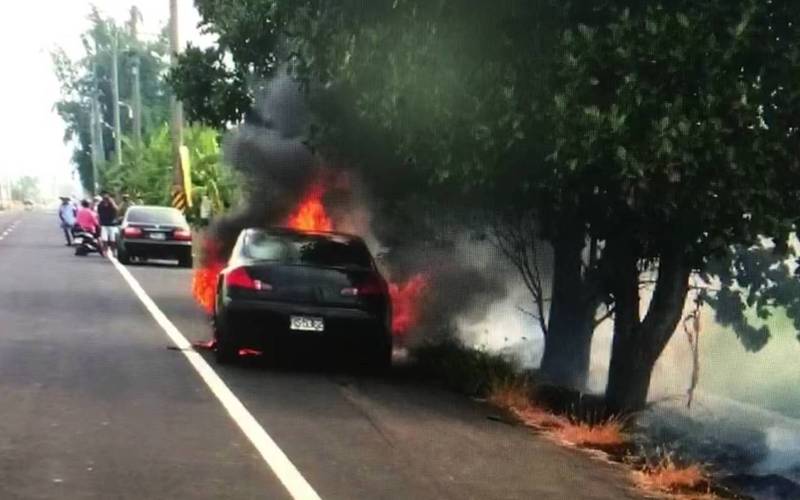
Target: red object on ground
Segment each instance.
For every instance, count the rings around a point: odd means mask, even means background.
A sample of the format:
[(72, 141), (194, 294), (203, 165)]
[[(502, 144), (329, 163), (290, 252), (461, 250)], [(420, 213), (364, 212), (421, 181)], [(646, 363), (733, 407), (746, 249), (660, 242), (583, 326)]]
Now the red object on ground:
[(196, 349), (210, 350), (214, 350), (216, 346), (216, 341), (213, 339), (205, 341), (196, 341), (191, 344)]

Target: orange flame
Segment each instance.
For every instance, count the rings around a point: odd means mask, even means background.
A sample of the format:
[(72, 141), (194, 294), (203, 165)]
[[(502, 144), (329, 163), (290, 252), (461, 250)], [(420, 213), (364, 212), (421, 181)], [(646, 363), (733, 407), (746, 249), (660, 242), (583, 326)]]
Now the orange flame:
[(286, 225), (293, 229), (315, 231), (333, 231), (333, 224), (326, 211), (322, 201), (325, 191), (322, 185), (316, 184), (309, 189), (297, 208), (287, 219)]
[(205, 311), (209, 315), (213, 313), (216, 293), (216, 287), (217, 277), (224, 267), (224, 263), (219, 257), (219, 251), (216, 243), (212, 240), (206, 239), (203, 244), (203, 259), (205, 263), (202, 267), (195, 269), (192, 282), (192, 294), (198, 304), (202, 306)]
[[(420, 319), (420, 305), (422, 297), (428, 287), (428, 278), (422, 274), (416, 274), (403, 283), (389, 283), (389, 291), (393, 306), (392, 332), (396, 335), (404, 335), (418, 324)], [(204, 265), (195, 270), (192, 283), (192, 292), (196, 301), (209, 314), (213, 314), (217, 279), (225, 264), (219, 255), (218, 243), (207, 238), (203, 244)], [(326, 189), (320, 183), (310, 187), (297, 207), (286, 219), (286, 225), (292, 229), (315, 231), (330, 231), (334, 229), (332, 220), (328, 215), (322, 201)]]
[(395, 335), (405, 335), (409, 330), (417, 325), (420, 319), (420, 306), (422, 296), (428, 286), (427, 278), (421, 274), (416, 274), (404, 283), (389, 283), (389, 290), (392, 301), (393, 309), (392, 330)]

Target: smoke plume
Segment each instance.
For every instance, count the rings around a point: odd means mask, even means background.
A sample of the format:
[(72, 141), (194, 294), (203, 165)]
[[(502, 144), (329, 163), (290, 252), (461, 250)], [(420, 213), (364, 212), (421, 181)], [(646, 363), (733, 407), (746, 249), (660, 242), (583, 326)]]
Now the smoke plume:
[[(418, 338), (418, 332), (444, 331), (459, 324), (479, 322), (489, 310), (489, 306), (507, 295), (506, 270), (501, 272), (492, 263), (502, 259), (487, 258), (483, 250), (475, 250), (486, 244), (471, 239), (469, 231), (453, 222), (452, 213), (448, 214), (448, 222), (431, 210), (429, 204), (386, 199), (386, 193), (394, 193), (393, 184), (398, 180), (391, 175), (376, 175), (369, 170), (382, 165), (350, 165), (340, 160), (330, 162), (311, 151), (306, 144), (311, 116), (305, 96), (289, 76), (282, 74), (266, 84), (256, 96), (255, 104), (242, 125), (230, 132), (223, 142), (224, 159), (239, 175), (243, 182), (243, 198), (238, 206), (212, 223), (208, 234), (216, 244), (219, 260), (227, 256), (241, 230), (248, 227), (282, 226), (309, 190), (319, 188), (326, 214), (332, 219), (334, 230), (360, 235), (379, 259), (379, 266), (397, 291), (410, 293), (419, 304), (413, 331), (408, 332), (409, 338)], [(382, 198), (376, 199), (373, 193), (384, 193)]]

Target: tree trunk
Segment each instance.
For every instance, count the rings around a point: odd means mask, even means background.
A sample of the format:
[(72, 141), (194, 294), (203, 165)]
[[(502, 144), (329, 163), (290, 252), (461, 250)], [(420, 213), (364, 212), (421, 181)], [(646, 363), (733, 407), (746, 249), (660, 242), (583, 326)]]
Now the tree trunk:
[(585, 390), (587, 383), (589, 369), (593, 328), (591, 315), (588, 319), (580, 317), (580, 312), (573, 314), (565, 312), (562, 316), (551, 315), (550, 327), (545, 342), (545, 348), (541, 366), (541, 377), (544, 382), (581, 391)]
[(621, 346), (613, 348), (606, 391), (606, 407), (611, 414), (618, 415), (624, 415), (644, 409), (647, 399), (652, 371), (655, 361), (643, 358), (632, 342), (627, 342)]
[(639, 322), (640, 313), (638, 273), (636, 269), (636, 259), (629, 253), (617, 261), (619, 271), (615, 277), (615, 323), (608, 383), (606, 391), (606, 403), (609, 410), (620, 415), (641, 410), (645, 407), (653, 368), (680, 321), (688, 291), (688, 283), (691, 270), (681, 252), (671, 251), (661, 252), (658, 275), (652, 298), (645, 318)]
[(586, 386), (589, 368), (594, 316), (596, 305), (593, 300), (588, 300), (584, 281), (582, 277), (582, 252), (584, 245), (584, 234), (580, 231), (575, 231), (565, 235), (554, 242), (554, 259), (553, 290), (544, 353), (541, 365), (541, 376), (546, 383), (562, 386), (583, 391)]

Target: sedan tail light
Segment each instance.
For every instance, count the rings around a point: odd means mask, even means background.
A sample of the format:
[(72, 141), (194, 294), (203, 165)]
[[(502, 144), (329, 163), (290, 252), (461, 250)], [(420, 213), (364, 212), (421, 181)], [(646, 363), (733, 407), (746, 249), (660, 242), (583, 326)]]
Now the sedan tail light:
[(356, 287), (348, 287), (341, 289), (341, 296), (370, 296), (383, 294), (384, 290), (379, 278), (373, 276), (368, 279)]
[(182, 229), (176, 229), (173, 234), (173, 239), (181, 241), (192, 241), (192, 235), (190, 230)]
[(138, 237), (142, 235), (142, 231), (140, 228), (136, 227), (125, 227), (122, 232), (124, 237)]
[(244, 267), (240, 267), (232, 270), (226, 275), (225, 282), (226, 286), (236, 288), (253, 290), (268, 291), (272, 289), (272, 286), (268, 283), (258, 280), (252, 278)]

